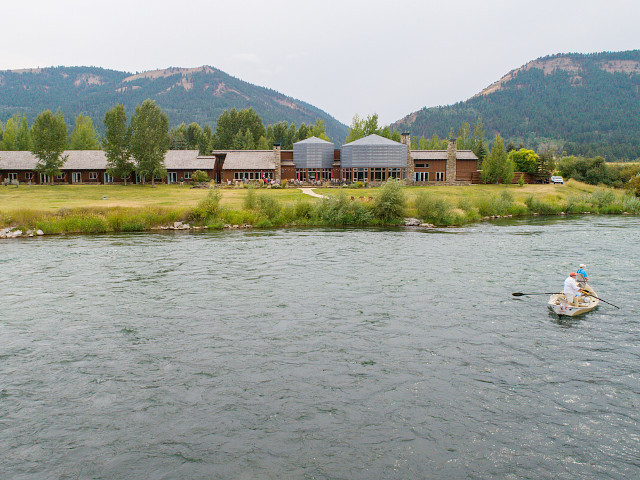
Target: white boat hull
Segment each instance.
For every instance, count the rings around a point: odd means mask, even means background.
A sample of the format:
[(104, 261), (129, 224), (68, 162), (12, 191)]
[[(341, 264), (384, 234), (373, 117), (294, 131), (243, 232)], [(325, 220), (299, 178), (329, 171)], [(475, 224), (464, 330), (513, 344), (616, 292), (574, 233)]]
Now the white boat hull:
[[(548, 307), (559, 316), (565, 315), (568, 316), (575, 316), (584, 314), (593, 310), (598, 306), (600, 302), (594, 290), (590, 286), (585, 286), (585, 294), (574, 302), (576, 304), (569, 304), (562, 293), (551, 295), (548, 302)], [(595, 296), (585, 296), (589, 293)]]

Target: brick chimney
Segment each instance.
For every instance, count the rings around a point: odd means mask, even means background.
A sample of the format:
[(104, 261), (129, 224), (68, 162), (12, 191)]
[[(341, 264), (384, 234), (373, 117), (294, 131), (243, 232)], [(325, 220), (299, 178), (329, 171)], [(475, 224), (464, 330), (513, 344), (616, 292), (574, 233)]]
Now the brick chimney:
[(275, 167), (274, 176), (274, 180), (276, 183), (280, 183), (282, 178), (281, 171), (281, 145), (278, 143), (273, 144), (274, 161)]
[(457, 144), (456, 139), (450, 139), (448, 143), (445, 182), (452, 184), (456, 181), (457, 167)]
[(406, 170), (405, 183), (408, 185), (413, 185), (415, 180), (414, 167), (414, 161), (411, 155), (411, 137), (410, 133), (406, 132), (401, 134), (401, 143), (407, 146), (407, 159)]

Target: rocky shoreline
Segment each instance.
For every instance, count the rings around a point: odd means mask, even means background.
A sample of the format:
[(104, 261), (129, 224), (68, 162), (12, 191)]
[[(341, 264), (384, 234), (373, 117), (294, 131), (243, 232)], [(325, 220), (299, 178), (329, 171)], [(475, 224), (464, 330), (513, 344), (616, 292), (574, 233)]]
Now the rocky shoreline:
[(16, 227), (9, 227), (0, 229), (0, 238), (13, 238), (28, 237), (41, 236), (45, 234), (41, 229), (35, 230), (28, 230), (24, 232)]

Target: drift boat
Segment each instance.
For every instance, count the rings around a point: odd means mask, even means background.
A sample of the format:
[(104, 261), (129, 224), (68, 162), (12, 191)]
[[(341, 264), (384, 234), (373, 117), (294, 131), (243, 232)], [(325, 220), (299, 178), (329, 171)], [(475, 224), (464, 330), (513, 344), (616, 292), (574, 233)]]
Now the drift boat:
[(590, 286), (586, 285), (582, 296), (574, 298), (574, 304), (569, 304), (564, 294), (562, 293), (551, 295), (548, 302), (548, 307), (559, 316), (565, 315), (568, 316), (577, 316), (592, 311), (598, 306), (600, 302), (595, 291)]

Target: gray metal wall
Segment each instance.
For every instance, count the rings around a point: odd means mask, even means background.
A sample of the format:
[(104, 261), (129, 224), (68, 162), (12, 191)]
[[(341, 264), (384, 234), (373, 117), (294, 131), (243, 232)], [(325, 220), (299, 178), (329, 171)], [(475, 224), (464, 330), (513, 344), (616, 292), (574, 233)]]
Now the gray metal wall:
[(293, 160), (296, 168), (332, 168), (334, 160), (334, 145), (331, 143), (314, 143), (301, 142), (293, 144)]
[(382, 167), (407, 167), (407, 146), (403, 144), (398, 143), (394, 145), (343, 145), (341, 152), (341, 168)]

